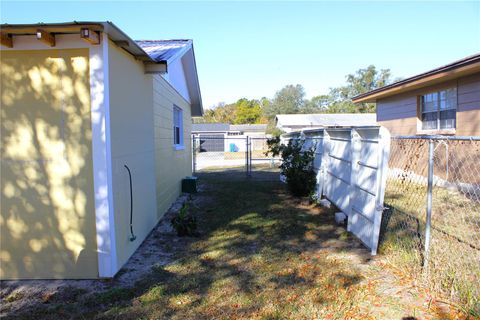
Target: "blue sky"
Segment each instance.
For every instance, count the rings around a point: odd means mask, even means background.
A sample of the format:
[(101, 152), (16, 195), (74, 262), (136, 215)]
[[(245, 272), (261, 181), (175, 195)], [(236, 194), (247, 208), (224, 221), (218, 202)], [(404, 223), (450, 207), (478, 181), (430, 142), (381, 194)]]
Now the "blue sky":
[(325, 93), (332, 87), (343, 85), (346, 75), (371, 64), (381, 68), (390, 68), (395, 77), (405, 77), (431, 69), (472, 54), (480, 52), (480, 1), (470, 2), (125, 2), (16, 2), (0, 1), (1, 23), (26, 23), (71, 21), (75, 20), (112, 21), (134, 39), (158, 39), (191, 38), (194, 42), (201, 89), (205, 108), (220, 102), (232, 102), (242, 97), (251, 98), (272, 97), (276, 91), (288, 84), (303, 84), (308, 97)]

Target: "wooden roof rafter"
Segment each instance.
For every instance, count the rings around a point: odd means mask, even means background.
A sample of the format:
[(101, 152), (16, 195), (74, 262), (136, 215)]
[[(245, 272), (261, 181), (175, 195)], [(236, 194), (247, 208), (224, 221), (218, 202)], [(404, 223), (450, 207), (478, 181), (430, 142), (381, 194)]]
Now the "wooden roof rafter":
[(56, 43), (56, 35), (67, 34), (79, 34), (81, 39), (91, 44), (99, 44), (101, 39), (100, 34), (104, 29), (103, 24), (90, 24), (87, 23), (83, 24), (47, 24), (25, 25), (11, 25), (5, 24), (1, 25), (1, 45), (8, 48), (13, 48), (13, 38), (17, 36), (26, 36), (33, 35), (47, 46), (54, 47)]
[(1, 45), (9, 48), (13, 48), (13, 39), (12, 35), (7, 33), (1, 32), (1, 36), (0, 34), (1, 40)]
[(55, 35), (43, 29), (37, 29), (36, 34), (36, 39), (51, 47), (54, 47), (55, 45)]
[(80, 31), (80, 37), (89, 44), (96, 45), (100, 44), (100, 36), (98, 32), (90, 28), (81, 28)]

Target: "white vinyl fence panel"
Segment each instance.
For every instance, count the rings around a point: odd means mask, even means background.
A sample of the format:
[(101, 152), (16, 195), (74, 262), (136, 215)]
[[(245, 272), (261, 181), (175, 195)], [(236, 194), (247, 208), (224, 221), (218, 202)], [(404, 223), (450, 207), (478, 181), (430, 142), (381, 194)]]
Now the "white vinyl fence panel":
[(388, 132), (385, 128), (380, 127), (378, 128), (357, 128), (352, 131), (352, 155), (351, 182), (350, 203), (348, 225), (348, 230), (352, 232), (370, 248), (371, 248), (372, 254), (376, 254), (378, 244), (383, 208), (383, 204), (387, 173), (387, 169), (390, 141), (390, 136)]
[(351, 164), (352, 160), (351, 141), (351, 129), (341, 129), (337, 129), (325, 130), (329, 138), (325, 141), (326, 145), (324, 149), (326, 153), (325, 162), (323, 163), (325, 175), (324, 193), (325, 197), (331, 201), (341, 210), (348, 215), (349, 209), (349, 197), (351, 182)]
[(316, 191), (315, 191), (317, 198), (321, 198), (324, 184), (324, 169), (322, 166), (322, 159), (324, 151), (324, 130), (318, 130), (304, 136), (305, 140), (304, 147), (305, 150), (313, 148), (315, 152), (315, 156), (313, 165), (315, 171), (317, 175), (316, 177), (317, 181), (316, 187)]
[[(296, 138), (305, 139), (305, 148), (315, 148), (315, 155), (314, 166), (317, 173), (317, 196), (324, 196), (333, 203), (348, 216), (348, 230), (358, 237), (371, 251), (372, 255), (376, 255), (378, 245), (383, 206), (390, 142), (390, 135), (387, 129), (378, 126), (368, 127), (329, 128), (305, 131)], [(288, 138), (294, 138), (291, 134)]]

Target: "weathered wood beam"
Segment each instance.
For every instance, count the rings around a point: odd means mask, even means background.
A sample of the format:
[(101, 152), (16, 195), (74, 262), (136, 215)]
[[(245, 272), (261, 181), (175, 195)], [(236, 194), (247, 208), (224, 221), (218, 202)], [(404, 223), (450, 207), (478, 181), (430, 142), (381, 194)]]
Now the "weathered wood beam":
[(113, 41), (115, 45), (119, 46), (120, 47), (129, 47), (129, 42), (124, 40), (116, 40), (118, 41)]
[(3, 33), (2, 31), (1, 36), (1, 45), (9, 48), (13, 48), (13, 38), (11, 34)]
[(85, 41), (93, 45), (97, 45), (100, 44), (100, 37), (99, 33), (91, 29), (87, 28), (82, 28), (80, 31), (80, 37)]
[(167, 64), (163, 63), (152, 63), (144, 62), (145, 73), (148, 74), (159, 74), (166, 73), (167, 71)]
[(41, 29), (37, 29), (36, 34), (37, 39), (41, 41), (47, 45), (53, 47), (55, 46), (55, 38), (54, 34), (53, 34)]
[(135, 55), (135, 59), (141, 61), (143, 61), (145, 63), (156, 63), (154, 62), (153, 62), (151, 57), (147, 55)]

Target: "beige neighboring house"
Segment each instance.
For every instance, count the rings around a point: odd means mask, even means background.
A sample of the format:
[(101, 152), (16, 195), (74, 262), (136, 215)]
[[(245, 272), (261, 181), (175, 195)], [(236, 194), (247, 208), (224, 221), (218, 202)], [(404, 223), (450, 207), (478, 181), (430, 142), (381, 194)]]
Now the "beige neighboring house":
[(268, 136), (266, 133), (267, 128), (268, 124), (240, 124), (236, 125), (230, 125), (230, 130), (229, 135), (240, 135), (252, 137), (257, 137), (262, 138)]
[(330, 127), (366, 126), (372, 126), (377, 125), (376, 120), (376, 115), (373, 113), (342, 113), (340, 114), (278, 114), (275, 119), (277, 128), (287, 133), (305, 130), (306, 129), (314, 129)]
[[(69, 23), (17, 25), (1, 24), (1, 205), (0, 228), (0, 279), (69, 278), (75, 279), (113, 277), (139, 246), (181, 191), (181, 179), (191, 174), (191, 116), (201, 116), (203, 112), (192, 41), (184, 40), (133, 41), (111, 22), (75, 22)], [(130, 191), (133, 195), (133, 211), (130, 210), (131, 202)]]
[(400, 81), (352, 98), (355, 103), (369, 102), (376, 103), (377, 115), (377, 120), (379, 124), (388, 128), (392, 135), (435, 135), (480, 136), (480, 53), (435, 69)]
[(197, 124), (192, 124), (192, 134), (197, 135), (218, 135), (227, 137), (228, 136), (243, 136), (262, 137), (266, 137), (267, 124), (240, 124), (236, 125), (227, 123), (201, 123)]

